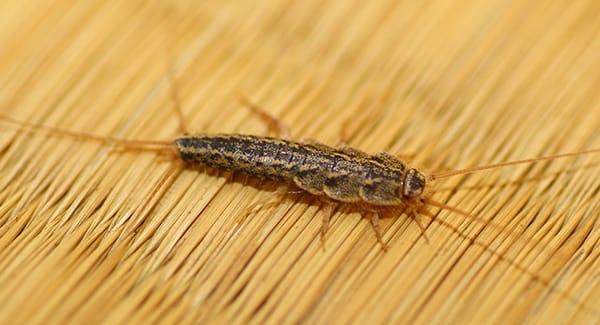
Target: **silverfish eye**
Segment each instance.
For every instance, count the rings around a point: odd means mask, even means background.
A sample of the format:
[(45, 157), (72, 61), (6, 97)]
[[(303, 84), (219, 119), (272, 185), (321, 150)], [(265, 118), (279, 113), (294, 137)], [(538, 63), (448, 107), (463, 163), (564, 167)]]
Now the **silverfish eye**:
[(415, 198), (420, 196), (423, 192), (425, 186), (426, 180), (425, 176), (416, 170), (411, 168), (407, 173), (404, 181), (403, 190), (403, 196), (409, 198)]

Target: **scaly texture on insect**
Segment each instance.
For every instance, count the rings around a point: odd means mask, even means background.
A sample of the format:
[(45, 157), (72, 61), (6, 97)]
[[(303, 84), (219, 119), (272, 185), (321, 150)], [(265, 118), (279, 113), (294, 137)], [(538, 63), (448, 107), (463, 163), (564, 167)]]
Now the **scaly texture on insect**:
[(372, 155), (347, 147), (337, 148), (315, 143), (304, 143), (267, 137), (244, 135), (188, 135), (176, 139), (175, 143), (183, 160), (189, 163), (198, 164), (245, 173), (257, 177), (280, 181), (287, 181), (312, 194), (325, 196), (334, 200), (353, 203), (360, 202), (381, 206), (398, 205), (406, 201), (420, 196), (425, 186), (425, 176), (416, 170), (410, 168), (398, 158), (386, 153)]

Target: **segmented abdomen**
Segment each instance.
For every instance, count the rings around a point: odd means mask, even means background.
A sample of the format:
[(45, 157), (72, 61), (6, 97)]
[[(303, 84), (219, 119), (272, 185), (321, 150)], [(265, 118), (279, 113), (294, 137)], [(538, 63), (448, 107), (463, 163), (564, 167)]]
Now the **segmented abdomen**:
[(239, 172), (262, 178), (266, 178), (279, 181), (290, 181), (312, 194), (324, 195), (337, 200), (349, 202), (364, 201), (380, 204), (385, 201), (396, 200), (406, 167), (399, 161), (390, 161), (390, 156), (380, 155), (373, 156), (351, 149), (340, 149), (318, 144), (308, 144), (266, 137), (243, 135), (191, 135), (178, 138), (175, 142), (182, 158), (186, 162)]
[(281, 140), (238, 135), (199, 135), (177, 138), (176, 143), (183, 160), (190, 163), (205, 165), (215, 168), (236, 171), (262, 178), (266, 178), (274, 180), (283, 180), (289, 178), (294, 169), (299, 165), (301, 157), (292, 153), (287, 143)]

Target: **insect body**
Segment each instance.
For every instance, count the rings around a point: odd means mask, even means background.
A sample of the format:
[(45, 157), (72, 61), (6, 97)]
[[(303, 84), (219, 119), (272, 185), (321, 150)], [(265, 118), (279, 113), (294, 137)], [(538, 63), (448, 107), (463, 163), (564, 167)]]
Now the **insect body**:
[(424, 190), (426, 180), (424, 175), (414, 169), (410, 169), (406, 164), (397, 158), (386, 153), (372, 155), (347, 147), (337, 148), (315, 143), (304, 143), (274, 138), (243, 135), (189, 135), (174, 140), (182, 159), (189, 163), (206, 165), (214, 168), (231, 170), (262, 178), (278, 181), (287, 181), (312, 194), (343, 202), (352, 203), (364, 202), (373, 205), (389, 206), (402, 204), (407, 200), (418, 198)]

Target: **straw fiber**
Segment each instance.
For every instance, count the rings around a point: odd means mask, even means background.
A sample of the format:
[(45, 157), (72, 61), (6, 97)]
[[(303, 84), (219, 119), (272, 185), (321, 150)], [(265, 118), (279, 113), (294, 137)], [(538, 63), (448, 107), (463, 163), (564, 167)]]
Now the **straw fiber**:
[[(319, 239), (323, 205), (312, 196), (288, 194), (280, 204), (245, 216), (248, 206), (275, 196), (277, 185), (216, 170), (183, 169), (171, 155), (17, 127), (0, 121), (0, 323), (298, 323), (600, 323), (600, 154), (521, 165), (453, 177), (430, 184), (433, 199), (469, 212), (473, 217), (431, 207), (435, 220), (421, 215), (424, 237), (418, 223), (402, 214), (381, 221), (387, 251), (382, 250), (368, 221), (346, 206), (336, 207), (323, 248)], [(10, 1), (0, 3), (0, 114), (24, 121), (99, 135), (131, 139), (171, 140), (182, 133), (173, 104), (179, 102), (189, 132), (269, 135), (268, 125), (238, 100), (241, 93), (291, 127), (293, 139), (337, 145), (344, 130), (350, 145), (370, 153), (385, 151), (400, 155), (427, 173), (600, 147), (600, 26), (598, 1), (447, 1), (319, 1), (140, 1), (136, 0), (44, 1)]]

